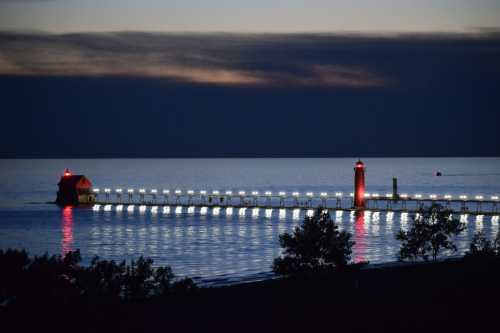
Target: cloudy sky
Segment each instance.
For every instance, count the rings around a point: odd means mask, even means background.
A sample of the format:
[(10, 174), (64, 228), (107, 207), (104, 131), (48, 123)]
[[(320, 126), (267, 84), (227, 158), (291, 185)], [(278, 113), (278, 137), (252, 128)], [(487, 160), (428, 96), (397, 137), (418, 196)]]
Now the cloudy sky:
[(0, 0), (0, 29), (40, 30), (54, 32), (82, 32), (129, 30), (150, 31), (184, 31), (278, 32), (372, 31), (462, 31), (485, 27), (498, 26), (500, 19), (500, 2), (495, 0), (341, 0), (144, 0), (140, 1), (122, 0)]
[(497, 1), (259, 1), (141, 1), (116, 1), (0, 0), (0, 95), (3, 118), (0, 127), (0, 157), (99, 157), (322, 156), (500, 156), (500, 31), (496, 26), (500, 5)]

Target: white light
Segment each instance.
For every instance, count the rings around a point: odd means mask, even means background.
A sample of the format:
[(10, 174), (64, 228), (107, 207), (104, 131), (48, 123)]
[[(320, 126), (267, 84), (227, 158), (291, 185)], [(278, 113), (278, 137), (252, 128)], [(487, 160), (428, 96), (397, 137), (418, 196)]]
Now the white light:
[(220, 213), (220, 207), (215, 207), (212, 209), (212, 213), (214, 216), (218, 216)]
[(378, 193), (374, 193), (373, 192), (372, 197), (377, 198), (379, 197), (379, 194)]
[(292, 215), (292, 219), (296, 220), (300, 219), (300, 209), (294, 209)]
[(201, 215), (206, 215), (207, 213), (208, 208), (206, 207), (201, 207), (200, 212)]
[(468, 198), (467, 195), (460, 195), (459, 198), (463, 200), (466, 200)]
[(93, 206), (93, 210), (95, 211), (99, 211), (101, 205), (100, 204), (96, 204)]
[(413, 196), (417, 199), (421, 199), (422, 197), (422, 195), (420, 194), (416, 194)]
[(154, 206), (152, 207), (151, 208), (151, 212), (152, 214), (156, 214), (158, 211), (158, 206)]
[(187, 193), (189, 195), (193, 195), (194, 193), (194, 191), (192, 190), (188, 190)]
[(143, 213), (146, 211), (146, 206), (145, 205), (141, 205), (140, 207), (139, 205), (139, 210), (142, 214)]
[(452, 195), (447, 194), (443, 196), (445, 197), (444, 198), (448, 200), (452, 199)]
[(321, 192), (320, 195), (322, 197), (327, 197), (328, 195), (328, 193), (326, 192)]
[(308, 217), (312, 217), (314, 214), (314, 210), (310, 209), (308, 210), (307, 210), (306, 214)]
[(110, 193), (111, 191), (111, 189), (107, 188), (105, 188), (104, 191), (106, 193)]
[(394, 196), (390, 193), (388, 193), (384, 196), (386, 196), (386, 198), (391, 198)]
[(252, 191), (252, 195), (256, 196), (260, 194), (259, 193), (258, 191)]
[(241, 196), (245, 196), (246, 194), (246, 192), (244, 191), (240, 191), (237, 193)]
[(408, 214), (407, 212), (403, 212), (402, 214), (401, 212), (401, 223), (406, 224), (404, 223), (408, 222)]
[(117, 188), (116, 190), (115, 188), (116, 193), (122, 193), (122, 189), (121, 188)]
[(286, 196), (286, 192), (280, 191), (279, 194), (279, 196)]
[(205, 190), (201, 190), (200, 193), (200, 195), (204, 195), (203, 196), (207, 194), (207, 191)]
[(232, 196), (232, 191), (226, 191), (225, 194), (230, 196), (231, 194)]
[(182, 191), (180, 190), (175, 190), (175, 194), (178, 195), (182, 194)]
[(100, 189), (99, 188), (95, 188), (94, 190), (93, 188), (93, 192), (98, 193), (100, 192)]
[(145, 189), (142, 188), (140, 189), (139, 190), (140, 193), (145, 193)]
[(169, 214), (170, 212), (170, 207), (168, 206), (164, 207), (163, 208), (163, 214)]
[(111, 211), (112, 205), (108, 205), (110, 204), (104, 206), (104, 211)]
[(189, 208), (188, 206), (187, 213), (190, 214), (194, 214), (195, 212), (195, 208), (194, 206), (190, 206)]
[(273, 209), (266, 209), (265, 212), (265, 217), (269, 219), (270, 218), (272, 218), (272, 213)]
[(248, 208), (240, 208), (239, 211), (239, 216), (245, 216), (246, 210)]
[(128, 189), (127, 192), (129, 193), (133, 193), (134, 191), (134, 189)]
[(156, 194), (157, 193), (157, 189), (151, 189), (151, 191), (149, 191), (153, 194)]
[(354, 193), (349, 193), (350, 198), (351, 197), (354, 197)]
[(211, 192), (213, 193), (211, 194), (215, 195), (219, 195), (220, 192), (217, 190), (215, 190)]
[(370, 196), (370, 193), (365, 193), (364, 196), (366, 198), (370, 198), (371, 194)]
[(116, 211), (119, 212), (123, 211), (123, 205), (117, 205), (116, 207)]
[(272, 196), (272, 192), (268, 191), (266, 191), (265, 194), (267, 196)]
[(430, 197), (428, 198), (434, 199), (432, 200), (437, 199), (437, 195), (433, 194), (432, 194), (428, 196)]
[(177, 206), (175, 210), (175, 214), (182, 214), (182, 208), (184, 207), (180, 206)]
[(252, 211), (251, 215), (253, 216), (251, 217), (258, 217), (259, 215), (259, 208), (253, 208)]
[(280, 209), (279, 212), (279, 219), (283, 219), (286, 218), (286, 209)]
[(484, 197), (482, 195), (478, 195), (474, 197), (476, 198), (474, 199), (479, 200), (483, 200)]
[(387, 212), (386, 217), (387, 221), (392, 221), (394, 216), (394, 212)]
[(336, 197), (340, 197), (344, 194), (341, 192), (336, 192), (335, 195)]
[(311, 197), (315, 196), (314, 195), (314, 193), (312, 192), (308, 192), (307, 191), (306, 196)]
[(491, 196), (491, 200), (499, 200), (499, 197), (497, 196)]
[(408, 194), (401, 194), (400, 197), (404, 199), (408, 198)]
[(163, 192), (163, 194), (168, 194), (171, 192), (167, 189), (165, 189), (161, 192)]
[(295, 197), (297, 197), (301, 194), (298, 192), (293, 192), (292, 195)]
[(133, 212), (135, 207), (134, 205), (130, 205), (127, 207), (127, 211), (129, 212)]
[(226, 215), (229, 216), (233, 214), (233, 207), (230, 207), (226, 208)]

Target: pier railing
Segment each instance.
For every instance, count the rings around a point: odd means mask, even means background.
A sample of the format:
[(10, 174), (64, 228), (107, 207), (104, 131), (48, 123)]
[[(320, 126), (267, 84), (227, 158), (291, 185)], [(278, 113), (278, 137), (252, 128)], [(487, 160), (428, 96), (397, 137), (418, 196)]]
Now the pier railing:
[[(141, 188), (137, 189), (107, 188), (93, 188), (96, 198), (96, 205), (121, 205), (125, 204), (147, 206), (210, 207), (261, 208), (313, 209), (320, 206), (326, 209), (345, 210), (354, 210), (354, 193), (332, 192), (319, 192), (251, 191), (189, 190), (149, 189)], [(498, 195), (470, 195), (464, 194), (460, 195), (416, 194), (411, 195), (403, 193), (396, 195), (389, 193), (384, 194), (374, 193), (365, 193), (365, 210), (384, 211), (421, 212), (426, 206), (433, 204), (440, 204), (455, 213), (464, 213), (482, 215), (496, 215), (500, 212), (498, 208), (500, 200)]]

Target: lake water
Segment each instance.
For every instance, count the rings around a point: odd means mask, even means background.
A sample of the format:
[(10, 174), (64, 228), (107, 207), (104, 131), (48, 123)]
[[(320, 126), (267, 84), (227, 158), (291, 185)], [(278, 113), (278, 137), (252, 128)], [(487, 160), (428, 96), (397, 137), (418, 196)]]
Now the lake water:
[[(268, 216), (262, 208), (258, 214), (227, 215), (223, 209), (219, 215), (193, 213), (176, 214), (174, 208), (170, 214), (143, 212), (96, 212), (88, 208), (61, 208), (45, 202), (54, 201), (60, 175), (66, 166), (78, 174), (85, 174), (96, 187), (125, 188), (131, 187), (234, 191), (244, 190), (275, 191), (352, 192), (354, 158), (333, 159), (94, 159), (0, 160), (0, 248), (26, 248), (31, 254), (60, 254), (73, 249), (81, 249), (85, 264), (95, 255), (106, 259), (129, 260), (142, 255), (153, 258), (156, 265), (170, 265), (176, 274), (195, 278), (206, 283), (213, 281), (236, 281), (268, 275), (273, 259), (280, 255), (279, 234), (290, 231), (302, 221), (289, 211), (280, 216), (277, 209)], [(385, 193), (391, 191), (392, 177), (398, 177), (400, 192), (413, 193), (462, 194), (491, 196), (500, 194), (500, 158), (365, 158), (367, 191)], [(354, 261), (367, 260), (373, 263), (394, 261), (399, 245), (394, 239), (394, 234), (412, 219), (408, 214), (375, 212), (357, 218), (348, 212), (331, 211), (332, 216), (344, 230), (351, 232), (355, 241), (353, 257)], [(487, 237), (494, 237), (498, 230), (498, 216), (462, 216), (467, 223), (467, 230), (456, 239), (460, 254), (466, 249), (473, 234), (480, 229)], [(437, 169), (443, 173), (442, 177), (433, 176)]]

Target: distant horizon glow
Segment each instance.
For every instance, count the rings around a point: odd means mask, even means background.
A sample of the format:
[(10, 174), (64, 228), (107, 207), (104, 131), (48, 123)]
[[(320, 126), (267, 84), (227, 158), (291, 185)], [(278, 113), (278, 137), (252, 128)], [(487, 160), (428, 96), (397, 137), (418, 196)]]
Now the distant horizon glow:
[(462, 0), (417, 1), (405, 0), (360, 0), (355, 2), (344, 0), (310, 0), (306, 1), (292, 0), (287, 1), (279, 0), (270, 1), (258, 0), (249, 1), (237, 0), (185, 0), (181, 2), (172, 0), (149, 0), (138, 2), (130, 0), (91, 0), (83, 2), (55, 0), (22, 1), (2, 0), (0, 4), (0, 30), (46, 31), (60, 33), (77, 32), (126, 31), (199, 32), (333, 32), (341, 31), (364, 32), (456, 32), (473, 31), (480, 28), (498, 28), (500, 20), (500, 2), (489, 0), (470, 1)]

